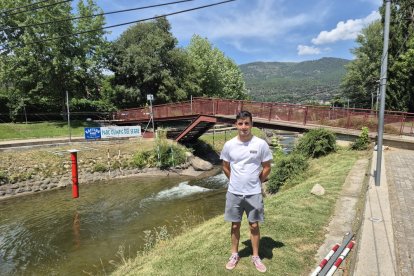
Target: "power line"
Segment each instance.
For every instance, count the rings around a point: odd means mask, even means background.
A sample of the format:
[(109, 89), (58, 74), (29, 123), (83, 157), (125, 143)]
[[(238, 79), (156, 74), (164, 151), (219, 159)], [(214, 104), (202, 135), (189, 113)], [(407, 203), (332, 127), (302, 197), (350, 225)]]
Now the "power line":
[(6, 13), (16, 10), (29, 7), (45, 2), (48, 2), (52, 0), (42, 0), (44, 1), (39, 1), (34, 3), (23, 6), (18, 7), (9, 9), (8, 10), (4, 10), (0, 11), (0, 13)]
[[(226, 0), (228, 1), (223, 1), (207, 5), (200, 6), (193, 8), (165, 14), (148, 18), (137, 20), (127, 22), (113, 25), (107, 26), (101, 28), (93, 29), (75, 33), (69, 34), (41, 40), (30, 42), (32, 43), (27, 43), (24, 45), (28, 45), (45, 42), (62, 38), (88, 33), (100, 31), (105, 29), (118, 27), (132, 24), (146, 21), (160, 18), (169, 16), (183, 13), (197, 10), (210, 7), (219, 5), (231, 2), (238, 1), (236, 0)], [(15, 48), (18, 46), (16, 46), (8, 48), (11, 49)], [(7, 47), (3, 47), (0, 51), (5, 49)]]
[[(9, 14), (4, 14), (1, 16), (9, 16), (23, 13), (45, 8), (68, 2), (72, 2), (74, 0), (65, 0), (63, 1), (57, 2), (50, 4), (42, 6), (40, 6), (30, 9)], [(39, 3), (41, 3), (40, 1)]]
[(194, 0), (180, 0), (182, 1), (178, 1), (160, 4), (145, 6), (133, 8), (114, 11), (95, 14), (84, 16), (72, 17), (59, 20), (51, 21), (44, 22), (35, 24), (12, 27), (0, 28), (0, 31), (18, 29), (23, 29), (23, 28), (39, 26), (58, 23), (68, 21), (94, 17), (112, 14), (120, 13), (138, 10), (146, 9), (163, 6), (182, 3), (187, 2), (196, 1)]

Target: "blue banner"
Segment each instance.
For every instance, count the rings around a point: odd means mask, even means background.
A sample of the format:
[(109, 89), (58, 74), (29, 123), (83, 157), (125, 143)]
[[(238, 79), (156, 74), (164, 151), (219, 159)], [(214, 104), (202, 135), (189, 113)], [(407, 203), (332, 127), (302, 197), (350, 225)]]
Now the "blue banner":
[(101, 139), (101, 129), (98, 127), (91, 127), (89, 128), (84, 128), (85, 138), (86, 139)]

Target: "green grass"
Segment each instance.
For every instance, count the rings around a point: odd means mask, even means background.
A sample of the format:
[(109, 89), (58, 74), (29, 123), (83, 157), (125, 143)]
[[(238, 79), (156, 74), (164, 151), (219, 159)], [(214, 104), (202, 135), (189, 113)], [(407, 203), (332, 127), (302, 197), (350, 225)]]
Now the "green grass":
[[(214, 144), (213, 141), (213, 134), (206, 134), (202, 135), (199, 139), (208, 144), (212, 146), (216, 152), (220, 152), (223, 147), (225, 142), (231, 139), (236, 136), (237, 136), (237, 130), (229, 130), (225, 132), (223, 131), (214, 133)], [(253, 127), (252, 130), (253, 135), (257, 136), (258, 137), (263, 138), (265, 134), (260, 129)]]
[[(6, 123), (0, 124), (0, 140), (23, 139), (33, 138), (54, 137), (66, 137), (69, 135), (68, 126), (67, 122), (50, 121), (48, 122), (35, 122), (26, 124), (24, 123)], [(84, 136), (84, 127), (98, 126), (98, 124), (93, 122), (79, 121), (75, 120), (71, 122), (71, 132), (72, 136)]]
[[(338, 152), (318, 159), (312, 159), (306, 180), (293, 187), (273, 196), (265, 197), (265, 223), (261, 225), (261, 241), (260, 254), (268, 268), (267, 275), (307, 275), (314, 267), (315, 263), (314, 256), (324, 239), (325, 227), (334, 211), (335, 204), (347, 175), (355, 162), (363, 154), (353, 151), (339, 150)], [(132, 259), (121, 258), (121, 263), (114, 275), (223, 275), (227, 272), (224, 267), (230, 252), (230, 224), (225, 222), (222, 216), (218, 216), (192, 229), (188, 229), (178, 236), (165, 241), (161, 241), (150, 251)], [(250, 261), (251, 250), (247, 224), (245, 220), (242, 224), (241, 245), (238, 252), (242, 258), (234, 272), (238, 275), (258, 275)], [(322, 185), (327, 193), (323, 196), (315, 196), (309, 193), (315, 183)]]

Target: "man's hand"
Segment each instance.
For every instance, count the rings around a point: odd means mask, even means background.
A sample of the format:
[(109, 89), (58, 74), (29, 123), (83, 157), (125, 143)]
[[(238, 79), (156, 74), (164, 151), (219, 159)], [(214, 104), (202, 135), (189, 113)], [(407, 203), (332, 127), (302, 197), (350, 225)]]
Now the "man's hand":
[(230, 163), (226, 161), (223, 160), (222, 168), (224, 173), (228, 179), (230, 179), (230, 175), (231, 171)]
[(261, 184), (262, 183), (264, 183), (271, 171), (271, 160), (264, 162), (262, 162), (262, 167), (263, 167), (262, 171), (259, 176)]

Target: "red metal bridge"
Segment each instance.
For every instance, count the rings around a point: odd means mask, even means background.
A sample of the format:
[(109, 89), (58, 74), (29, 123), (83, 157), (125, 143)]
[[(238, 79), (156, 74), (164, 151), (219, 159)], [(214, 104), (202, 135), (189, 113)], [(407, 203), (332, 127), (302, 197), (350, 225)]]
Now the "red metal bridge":
[[(188, 121), (188, 126), (172, 138), (183, 143), (190, 142), (196, 139), (217, 123), (234, 123), (236, 114), (241, 110), (249, 110), (253, 116), (254, 125), (261, 128), (278, 129), (297, 131), (321, 127), (328, 127), (337, 133), (353, 135), (358, 135), (363, 126), (368, 127), (371, 132), (371, 136), (375, 136), (377, 130), (378, 112), (370, 109), (346, 108), (290, 104), (284, 103), (260, 102), (210, 98), (195, 98), (189, 101), (152, 106), (154, 121), (160, 122), (171, 121)], [(414, 128), (414, 113), (390, 111), (385, 111), (384, 120), (384, 132), (393, 135), (408, 135), (413, 136)], [(125, 109), (113, 114), (113, 122), (117, 124), (126, 124), (147, 123), (150, 118), (150, 106), (141, 108)]]

